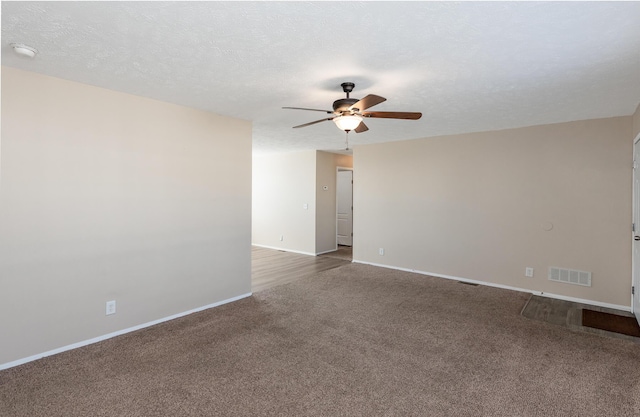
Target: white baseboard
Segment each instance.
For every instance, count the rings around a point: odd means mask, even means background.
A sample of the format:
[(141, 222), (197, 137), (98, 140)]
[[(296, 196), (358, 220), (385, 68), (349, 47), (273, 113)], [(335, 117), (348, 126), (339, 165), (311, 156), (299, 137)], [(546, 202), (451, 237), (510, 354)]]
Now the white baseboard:
[(354, 260), (353, 263), (357, 263), (380, 267), (431, 276), (441, 278), (476, 284), (498, 288), (522, 292), (529, 293), (540, 296), (568, 301), (584, 304), (631, 312), (631, 307), (627, 306), (607, 303), (597, 301), (566, 296), (529, 289), (510, 286), (488, 282), (441, 274), (411, 269)]
[(284, 248), (265, 245), (256, 244), (252, 243), (252, 246), (260, 247), (262, 248), (271, 249), (288, 252), (306, 255), (313, 256), (317, 256), (315, 255), (317, 254), (308, 252), (300, 251), (289, 249)]
[(20, 359), (11, 362), (0, 364), (0, 370), (6, 369), (20, 365), (46, 357), (99, 342), (108, 339), (168, 321), (191, 314), (232, 302), (251, 296), (253, 293), (247, 293), (238, 296), (197, 308), (145, 323), (90, 339), (65, 346), (45, 352)]

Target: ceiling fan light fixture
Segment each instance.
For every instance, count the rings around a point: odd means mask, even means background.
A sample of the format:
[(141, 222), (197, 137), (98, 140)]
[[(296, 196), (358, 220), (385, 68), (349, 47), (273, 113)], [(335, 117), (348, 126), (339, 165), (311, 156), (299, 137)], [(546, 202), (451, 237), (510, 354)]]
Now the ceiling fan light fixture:
[(342, 130), (346, 131), (350, 131), (356, 129), (362, 121), (364, 119), (358, 115), (343, 115), (334, 118), (333, 120), (337, 127)]
[(421, 118), (422, 113), (416, 112), (396, 112), (378, 111), (361, 113), (361, 112), (385, 101), (385, 97), (370, 94), (361, 99), (353, 99), (349, 97), (355, 85), (350, 82), (340, 84), (348, 97), (336, 100), (333, 104), (333, 111), (298, 107), (283, 107), (283, 109), (292, 109), (323, 112), (333, 116), (295, 126), (292, 128), (300, 128), (327, 121), (334, 121), (337, 127), (348, 134), (351, 130), (357, 133), (362, 133), (370, 130), (363, 121), (364, 118), (376, 118), (399, 119), (416, 120)]

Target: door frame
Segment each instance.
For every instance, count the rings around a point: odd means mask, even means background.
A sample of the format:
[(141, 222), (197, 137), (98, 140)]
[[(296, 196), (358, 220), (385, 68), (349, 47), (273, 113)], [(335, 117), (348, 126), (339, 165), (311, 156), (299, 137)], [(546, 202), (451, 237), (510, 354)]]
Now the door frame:
[(637, 294), (631, 294), (631, 311), (640, 323), (640, 311), (636, 311), (635, 304), (635, 298), (640, 296), (637, 291), (640, 291), (640, 280), (638, 276), (640, 273), (640, 266), (635, 258), (635, 246), (640, 244), (635, 242), (634, 238), (636, 235), (640, 235), (640, 224), (635, 224), (636, 220), (636, 209), (640, 209), (640, 207), (636, 207), (640, 202), (636, 199), (640, 199), (640, 196), (636, 196), (636, 186), (635, 188), (636, 179), (640, 180), (640, 161), (636, 161), (635, 157), (637, 148), (640, 147), (640, 133), (634, 138), (633, 147), (633, 158), (632, 181), (632, 223), (636, 230), (631, 232), (632, 242), (632, 287)]
[[(351, 167), (346, 167), (336, 166), (336, 179), (335, 194), (336, 198), (335, 217), (335, 233), (336, 249), (337, 251), (339, 246), (338, 243), (338, 185), (338, 172), (343, 171), (352, 171), (352, 206), (353, 208), (353, 195), (354, 173), (354, 169)], [(354, 212), (352, 208), (352, 215), (351, 221), (352, 225), (352, 249), (353, 247), (353, 214)]]

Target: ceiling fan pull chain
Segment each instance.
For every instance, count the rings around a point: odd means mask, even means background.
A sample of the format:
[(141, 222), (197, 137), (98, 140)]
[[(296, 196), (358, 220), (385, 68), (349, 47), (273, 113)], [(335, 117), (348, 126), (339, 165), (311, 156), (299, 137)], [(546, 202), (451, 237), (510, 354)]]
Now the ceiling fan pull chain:
[(348, 137), (349, 131), (346, 131), (346, 149), (344, 149), (348, 151), (349, 149), (349, 144)]

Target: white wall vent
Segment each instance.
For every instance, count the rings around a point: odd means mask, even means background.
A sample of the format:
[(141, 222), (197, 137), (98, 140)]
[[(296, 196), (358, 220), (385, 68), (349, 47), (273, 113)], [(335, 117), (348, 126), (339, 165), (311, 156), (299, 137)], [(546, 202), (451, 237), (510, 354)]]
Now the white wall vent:
[(570, 269), (554, 267), (549, 267), (549, 275), (548, 279), (552, 281), (561, 282), (571, 284), (586, 286), (591, 286), (591, 272), (582, 271)]

